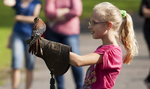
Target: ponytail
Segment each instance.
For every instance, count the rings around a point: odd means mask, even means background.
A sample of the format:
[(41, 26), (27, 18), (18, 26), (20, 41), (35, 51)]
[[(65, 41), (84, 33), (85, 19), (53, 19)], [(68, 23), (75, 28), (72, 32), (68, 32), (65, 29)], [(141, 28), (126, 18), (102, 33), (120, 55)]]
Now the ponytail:
[(137, 55), (138, 52), (137, 41), (136, 42), (133, 26), (133, 22), (131, 16), (128, 14), (125, 15), (127, 16), (123, 18), (123, 21), (120, 28), (120, 39), (122, 43), (123, 44), (126, 51), (126, 54), (124, 58), (124, 62), (125, 64), (129, 64), (133, 58), (133, 56)]

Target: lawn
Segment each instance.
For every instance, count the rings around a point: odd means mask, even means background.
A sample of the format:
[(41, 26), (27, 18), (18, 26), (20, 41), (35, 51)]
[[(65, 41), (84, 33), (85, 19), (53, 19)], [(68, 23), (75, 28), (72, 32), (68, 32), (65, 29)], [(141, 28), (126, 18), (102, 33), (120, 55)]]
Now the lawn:
[(0, 64), (0, 70), (4, 68), (6, 67), (2, 65), (6, 65), (10, 64), (10, 49), (7, 48), (8, 38), (10, 34), (10, 33), (12, 31), (8, 30), (10, 28), (2, 28), (0, 31), (0, 37), (1, 35), (0, 40), (1, 41), (0, 48), (0, 59), (1, 57)]
[(93, 6), (98, 3), (105, 1), (108, 1), (115, 5), (121, 9), (127, 10), (129, 13), (137, 12), (139, 8), (140, 2), (142, 0), (82, 0), (83, 2), (83, 15), (80, 17), (84, 19), (85, 18), (89, 17), (91, 14)]
[(10, 65), (10, 61), (11, 57), (10, 56), (11, 52), (10, 49), (7, 48), (8, 38), (10, 34), (11, 31), (9, 29), (11, 28), (7, 27), (7, 28), (2, 27), (0, 30), (0, 43), (1, 41), (0, 45), (0, 86), (3, 82), (1, 80), (3, 80), (6, 76), (8, 73), (7, 74), (6, 70), (7, 72)]
[[(5, 46), (7, 46), (8, 38), (12, 30), (14, 16), (14, 12), (12, 8), (7, 7), (2, 4), (2, 0), (0, 3), (0, 12), (1, 10), (0, 15), (0, 72), (4, 70), (9, 68), (11, 60), (11, 51)], [(133, 13), (137, 12), (139, 8), (140, 0), (107, 0), (117, 6), (121, 9), (127, 10), (129, 13)], [(103, 1), (107, 1), (105, 0), (82, 0), (83, 2), (83, 13), (81, 17), (81, 20), (83, 20), (87, 18), (91, 15), (92, 9), (94, 5)], [(40, 15), (41, 18), (44, 19), (45, 19), (44, 14), (43, 8), (42, 11)], [(0, 83), (1, 81), (1, 77), (4, 77), (2, 76), (6, 74), (4, 74), (0, 73)], [(41, 0), (43, 1), (45, 0)], [(43, 4), (44, 6), (44, 3)]]

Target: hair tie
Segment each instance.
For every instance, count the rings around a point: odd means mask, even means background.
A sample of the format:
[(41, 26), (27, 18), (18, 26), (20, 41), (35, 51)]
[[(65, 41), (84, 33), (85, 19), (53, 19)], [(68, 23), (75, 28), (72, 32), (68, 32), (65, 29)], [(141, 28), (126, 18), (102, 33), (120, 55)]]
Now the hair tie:
[(125, 18), (127, 14), (128, 13), (124, 10), (120, 10), (122, 17)]

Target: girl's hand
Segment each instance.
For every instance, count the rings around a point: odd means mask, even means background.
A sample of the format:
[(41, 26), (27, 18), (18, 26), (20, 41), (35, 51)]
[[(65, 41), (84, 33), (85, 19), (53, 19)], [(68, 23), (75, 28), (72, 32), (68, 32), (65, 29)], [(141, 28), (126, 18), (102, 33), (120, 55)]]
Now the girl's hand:
[(57, 18), (49, 21), (49, 23), (50, 27), (51, 27), (57, 23), (57, 22), (66, 20), (65, 15), (65, 14), (69, 13), (69, 9), (67, 8), (60, 8), (62, 9), (57, 9)]
[(62, 9), (58, 9), (57, 11), (58, 15), (57, 16), (58, 18), (56, 19), (63, 21), (61, 20), (65, 20), (65, 13), (66, 15), (69, 11), (69, 9), (68, 8), (64, 8)]
[(12, 7), (13, 6), (16, 4), (16, 0), (3, 0), (4, 5)]
[(69, 10), (68, 8), (63, 8), (65, 9), (58, 9), (57, 11), (58, 13), (58, 17), (62, 17), (63, 16), (70, 11)]

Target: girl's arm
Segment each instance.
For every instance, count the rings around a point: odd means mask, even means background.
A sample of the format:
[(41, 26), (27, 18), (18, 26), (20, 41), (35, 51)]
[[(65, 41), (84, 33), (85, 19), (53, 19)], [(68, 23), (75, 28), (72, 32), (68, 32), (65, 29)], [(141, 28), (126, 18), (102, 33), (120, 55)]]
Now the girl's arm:
[(56, 21), (61, 21), (65, 20), (65, 14), (69, 13), (70, 9), (69, 11), (69, 8), (60, 8), (62, 9), (57, 9), (57, 16)]
[(33, 16), (28, 16), (20, 15), (16, 15), (15, 19), (16, 21), (20, 21), (29, 23), (33, 23), (34, 22), (34, 18), (39, 16), (41, 8), (41, 4), (37, 4), (35, 8)]
[(3, 0), (4, 5), (11, 7), (15, 6), (16, 2), (16, 0)]
[(102, 55), (100, 55), (96, 53), (92, 53), (85, 55), (81, 56), (76, 54), (72, 52), (70, 52), (70, 64), (76, 66), (82, 66), (94, 64), (98, 63), (102, 63)]

